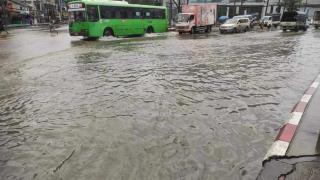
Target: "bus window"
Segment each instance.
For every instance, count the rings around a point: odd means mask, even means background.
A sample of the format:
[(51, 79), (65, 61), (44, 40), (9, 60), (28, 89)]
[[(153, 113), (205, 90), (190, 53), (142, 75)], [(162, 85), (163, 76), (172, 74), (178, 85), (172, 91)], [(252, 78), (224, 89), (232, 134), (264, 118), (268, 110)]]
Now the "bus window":
[(150, 19), (151, 19), (151, 14), (149, 10), (148, 9), (145, 13), (145, 18)]
[(127, 14), (127, 18), (129, 19), (133, 19), (135, 16), (134, 9), (132, 8), (126, 8)]
[(69, 17), (71, 22), (84, 22), (85, 20), (85, 11), (72, 11), (74, 12), (69, 12)]
[(154, 13), (153, 18), (156, 19), (161, 19), (165, 18), (165, 14), (164, 10), (160, 9), (153, 9)]
[(120, 12), (121, 19), (127, 19), (128, 18), (128, 14), (126, 9), (124, 8), (122, 8)]
[(101, 6), (100, 7), (100, 14), (102, 19), (111, 19), (116, 18), (116, 16), (115, 9), (113, 7)]
[(95, 22), (99, 20), (99, 17), (98, 10), (97, 6), (87, 6), (87, 9), (88, 21)]
[(142, 15), (141, 14), (141, 10), (137, 9), (135, 9), (134, 13), (135, 11), (135, 15), (134, 18), (136, 19), (140, 19)]

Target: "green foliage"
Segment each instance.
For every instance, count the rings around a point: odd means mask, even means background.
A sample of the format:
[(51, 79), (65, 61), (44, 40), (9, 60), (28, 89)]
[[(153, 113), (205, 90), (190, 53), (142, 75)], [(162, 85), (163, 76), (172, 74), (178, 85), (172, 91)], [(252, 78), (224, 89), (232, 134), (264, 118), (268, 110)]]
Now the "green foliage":
[(283, 6), (289, 11), (293, 11), (298, 9), (298, 6), (299, 8), (302, 4), (303, 0), (283, 0)]

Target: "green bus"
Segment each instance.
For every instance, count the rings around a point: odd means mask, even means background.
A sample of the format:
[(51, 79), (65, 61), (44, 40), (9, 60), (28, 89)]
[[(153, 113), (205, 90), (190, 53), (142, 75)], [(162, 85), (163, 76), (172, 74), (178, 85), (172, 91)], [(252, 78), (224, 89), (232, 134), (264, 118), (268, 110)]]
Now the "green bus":
[(155, 6), (132, 4), (125, 1), (97, 0), (83, 0), (79, 1), (73, 1), (68, 3), (69, 21), (69, 32), (71, 36), (83, 36), (87, 38), (94, 39), (104, 36), (113, 36), (117, 37), (122, 36), (142, 35), (146, 33), (153, 33), (166, 32), (168, 27), (167, 10), (165, 6)]

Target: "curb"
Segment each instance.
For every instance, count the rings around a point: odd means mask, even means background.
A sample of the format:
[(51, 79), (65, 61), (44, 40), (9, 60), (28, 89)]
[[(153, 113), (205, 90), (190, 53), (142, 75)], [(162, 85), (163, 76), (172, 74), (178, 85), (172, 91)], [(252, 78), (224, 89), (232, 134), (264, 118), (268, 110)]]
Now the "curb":
[(272, 157), (274, 157), (285, 156), (290, 144), (290, 143), (294, 136), (300, 121), (305, 111), (307, 106), (318, 87), (320, 82), (320, 75), (317, 76), (317, 77), (306, 91), (300, 100), (295, 106), (291, 112), (291, 114), (288, 120), (281, 128), (277, 136), (274, 141), (274, 142), (268, 151), (263, 161), (264, 162)]

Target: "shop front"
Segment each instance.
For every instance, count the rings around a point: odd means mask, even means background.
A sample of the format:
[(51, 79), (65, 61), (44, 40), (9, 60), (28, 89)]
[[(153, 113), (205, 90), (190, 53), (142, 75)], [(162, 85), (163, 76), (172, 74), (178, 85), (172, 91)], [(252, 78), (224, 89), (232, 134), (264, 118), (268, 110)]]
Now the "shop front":
[(18, 1), (12, 0), (8, 0), (7, 5), (7, 23), (10, 24), (30, 24), (31, 22), (32, 17), (30, 14), (30, 6), (24, 3), (22, 3)]

